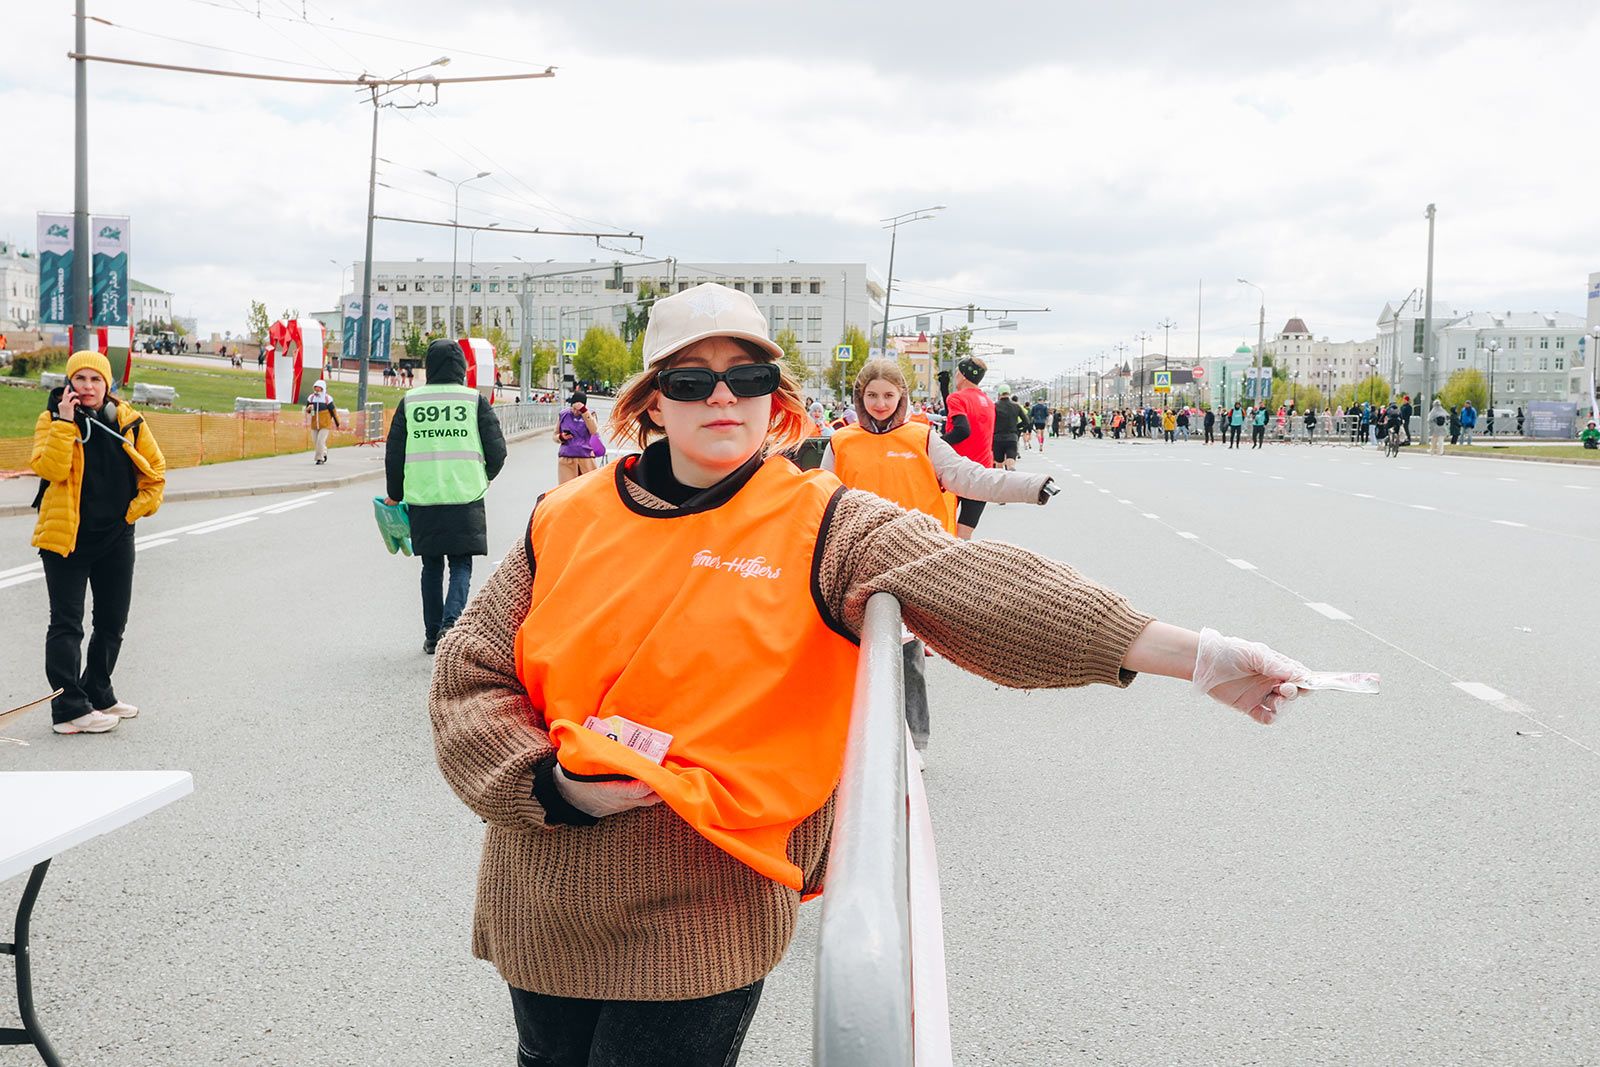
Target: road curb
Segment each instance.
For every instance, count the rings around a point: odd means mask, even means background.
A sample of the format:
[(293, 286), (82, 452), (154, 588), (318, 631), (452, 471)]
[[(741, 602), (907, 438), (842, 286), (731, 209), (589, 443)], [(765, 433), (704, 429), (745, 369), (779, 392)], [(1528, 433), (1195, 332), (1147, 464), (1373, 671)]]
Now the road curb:
[[(175, 502), (308, 492), (338, 488), (359, 482), (385, 477), (385, 470), (381, 467), (354, 474), (282, 483), (202, 489), (168, 491), (163, 496), (163, 502)], [(11, 505), (0, 505), (0, 518), (20, 516), (34, 513), (30, 505)], [(550, 428), (541, 427), (506, 438), (509, 445), (535, 436)]]
[(1554, 457), (1549, 458), (1522, 454), (1496, 454), (1498, 450), (1490, 448), (1481, 452), (1446, 452), (1444, 458), (1493, 459), (1551, 464), (1557, 464), (1595, 467), (1600, 465), (1600, 459), (1592, 460), (1574, 458)]

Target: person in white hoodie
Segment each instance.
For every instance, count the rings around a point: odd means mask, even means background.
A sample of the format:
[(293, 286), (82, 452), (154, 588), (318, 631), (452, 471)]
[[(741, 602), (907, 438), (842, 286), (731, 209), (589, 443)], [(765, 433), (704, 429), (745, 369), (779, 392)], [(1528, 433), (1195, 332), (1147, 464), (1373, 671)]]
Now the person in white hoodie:
[[(853, 396), (858, 422), (832, 433), (819, 466), (834, 473), (845, 486), (874, 493), (910, 511), (920, 511), (940, 522), (949, 533), (956, 533), (956, 498), (1001, 503), (1044, 503), (1058, 491), (1050, 476), (983, 466), (958, 454), (934, 429), (926, 417), (908, 418), (908, 395), (904, 377), (896, 361), (877, 359), (867, 362), (856, 378)], [(904, 645), (906, 717), (919, 758), (929, 739), (929, 716), (923, 667), (924, 651), (921, 641), (911, 636)]]

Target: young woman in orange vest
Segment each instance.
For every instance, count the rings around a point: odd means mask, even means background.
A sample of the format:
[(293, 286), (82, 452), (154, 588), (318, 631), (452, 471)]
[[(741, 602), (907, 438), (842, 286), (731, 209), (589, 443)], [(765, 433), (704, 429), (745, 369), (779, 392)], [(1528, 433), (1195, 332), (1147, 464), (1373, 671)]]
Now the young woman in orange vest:
[[(1058, 490), (1049, 476), (983, 466), (964, 457), (931, 430), (929, 423), (909, 419), (906, 382), (897, 362), (877, 358), (865, 364), (854, 381), (853, 396), (855, 409), (860, 415), (858, 424), (835, 432), (822, 459), (820, 468), (834, 472), (847, 488), (863, 490), (934, 518), (953, 536), (957, 531), (957, 500), (1045, 504)], [(905, 714), (919, 760), (928, 743), (930, 727), (922, 640), (912, 638), (904, 643)]]
[[(537, 501), (522, 548), (511, 553), (440, 643), (429, 701), (439, 766), (455, 792), (486, 824), (471, 947), (509, 983), (522, 1067), (693, 1067), (734, 1064), (765, 979), (789, 945), (802, 896), (820, 891), (835, 788), (840, 774), (865, 600), (879, 590), (898, 597), (908, 623), (951, 661), (1009, 687), (1128, 686), (1141, 671), (1178, 677), (1262, 723), (1272, 723), (1305, 668), (1262, 645), (1159, 623), (1064, 564), (1000, 542), (958, 542), (933, 519), (840, 484), (831, 472), (799, 470), (778, 452), (804, 438), (809, 420), (761, 313), (747, 294), (709, 283), (657, 302), (644, 338), (645, 370), (625, 386), (612, 409), (612, 430), (645, 446), (602, 473), (566, 482)], [(971, 574), (993, 594), (963, 601), (932, 574)], [(1051, 627), (1016, 627), (1015, 618), (1043, 610)]]

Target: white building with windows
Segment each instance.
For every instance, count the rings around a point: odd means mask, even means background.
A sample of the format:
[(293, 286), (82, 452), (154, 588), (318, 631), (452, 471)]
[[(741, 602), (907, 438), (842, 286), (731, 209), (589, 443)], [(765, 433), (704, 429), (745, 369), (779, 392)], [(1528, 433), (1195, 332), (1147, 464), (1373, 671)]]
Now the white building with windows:
[(172, 322), (174, 294), (131, 278), (129, 282), (130, 314), (130, 323), (136, 327), (141, 323)]
[(1488, 378), (1495, 408), (1514, 409), (1535, 401), (1582, 402), (1587, 394), (1587, 375), (1580, 362), (1579, 340), (1587, 327), (1583, 316), (1559, 312), (1506, 312), (1502, 313), (1476, 312), (1459, 317), (1435, 330), (1440, 369), (1435, 385), (1442, 387), (1456, 370), (1476, 368)]
[(30, 329), (37, 326), (39, 308), (38, 287), (38, 260), (35, 255), (10, 242), (0, 242), (0, 331)]
[[(642, 281), (649, 281), (662, 296), (705, 282), (717, 282), (750, 294), (767, 319), (773, 337), (787, 328), (795, 333), (802, 353), (818, 377), (825, 372), (834, 346), (850, 324), (869, 332), (883, 317), (883, 281), (866, 265), (858, 263), (693, 263), (682, 261), (639, 265), (609, 261), (526, 263), (519, 262), (460, 263), (455, 279), (455, 319), (449, 329), (452, 278), (450, 261), (374, 261), (374, 291), (390, 297), (394, 307), (393, 337), (399, 342), (414, 327), (422, 333), (459, 337), (500, 328), (512, 346), (519, 346), (526, 328), (532, 341), (557, 344), (566, 339), (579, 339), (594, 325), (603, 325), (619, 333)], [(530, 300), (530, 315), (525, 323), (522, 308), (524, 295)], [(362, 276), (358, 261), (354, 277)]]
[(1267, 342), (1265, 353), (1272, 357), (1275, 365), (1286, 372), (1291, 382), (1318, 387), (1328, 394), (1342, 386), (1362, 380), (1371, 373), (1371, 361), (1378, 356), (1380, 340), (1331, 342), (1327, 337), (1316, 339), (1302, 318), (1296, 317), (1288, 320), (1278, 334)]

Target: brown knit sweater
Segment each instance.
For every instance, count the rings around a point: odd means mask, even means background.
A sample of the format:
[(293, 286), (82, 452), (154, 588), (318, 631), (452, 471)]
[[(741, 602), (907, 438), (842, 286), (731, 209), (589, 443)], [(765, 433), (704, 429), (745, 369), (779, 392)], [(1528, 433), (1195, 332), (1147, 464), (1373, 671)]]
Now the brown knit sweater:
[[(779, 962), (794, 932), (800, 895), (764, 878), (705, 841), (664, 803), (604, 818), (591, 826), (549, 825), (531, 790), (535, 763), (552, 752), (542, 714), (532, 706), (516, 672), (512, 643), (530, 605), (532, 578), (525, 552), (512, 550), (439, 645), (429, 700), (439, 764), (450, 786), (487, 824), (478, 884), (471, 951), (492, 963), (511, 986), (545, 994), (595, 999), (664, 1000), (699, 998), (740, 987), (766, 975)], [(885, 590), (900, 600), (907, 625), (951, 662), (998, 683), (1019, 688), (1129, 684), (1134, 676), (1120, 667), (1130, 644), (1150, 621), (1115, 593), (1087, 580), (1066, 565), (1004, 543), (953, 540), (936, 522), (859, 491), (843, 494), (821, 548), (821, 599), (856, 634), (869, 596)], [(788, 855), (806, 875), (808, 893), (820, 886), (832, 816), (832, 800), (793, 832)], [(670, 510), (668, 504), (629, 481), (631, 495), (644, 506)], [(1056, 620), (1053, 626), (1018, 626), (1018, 618)]]

